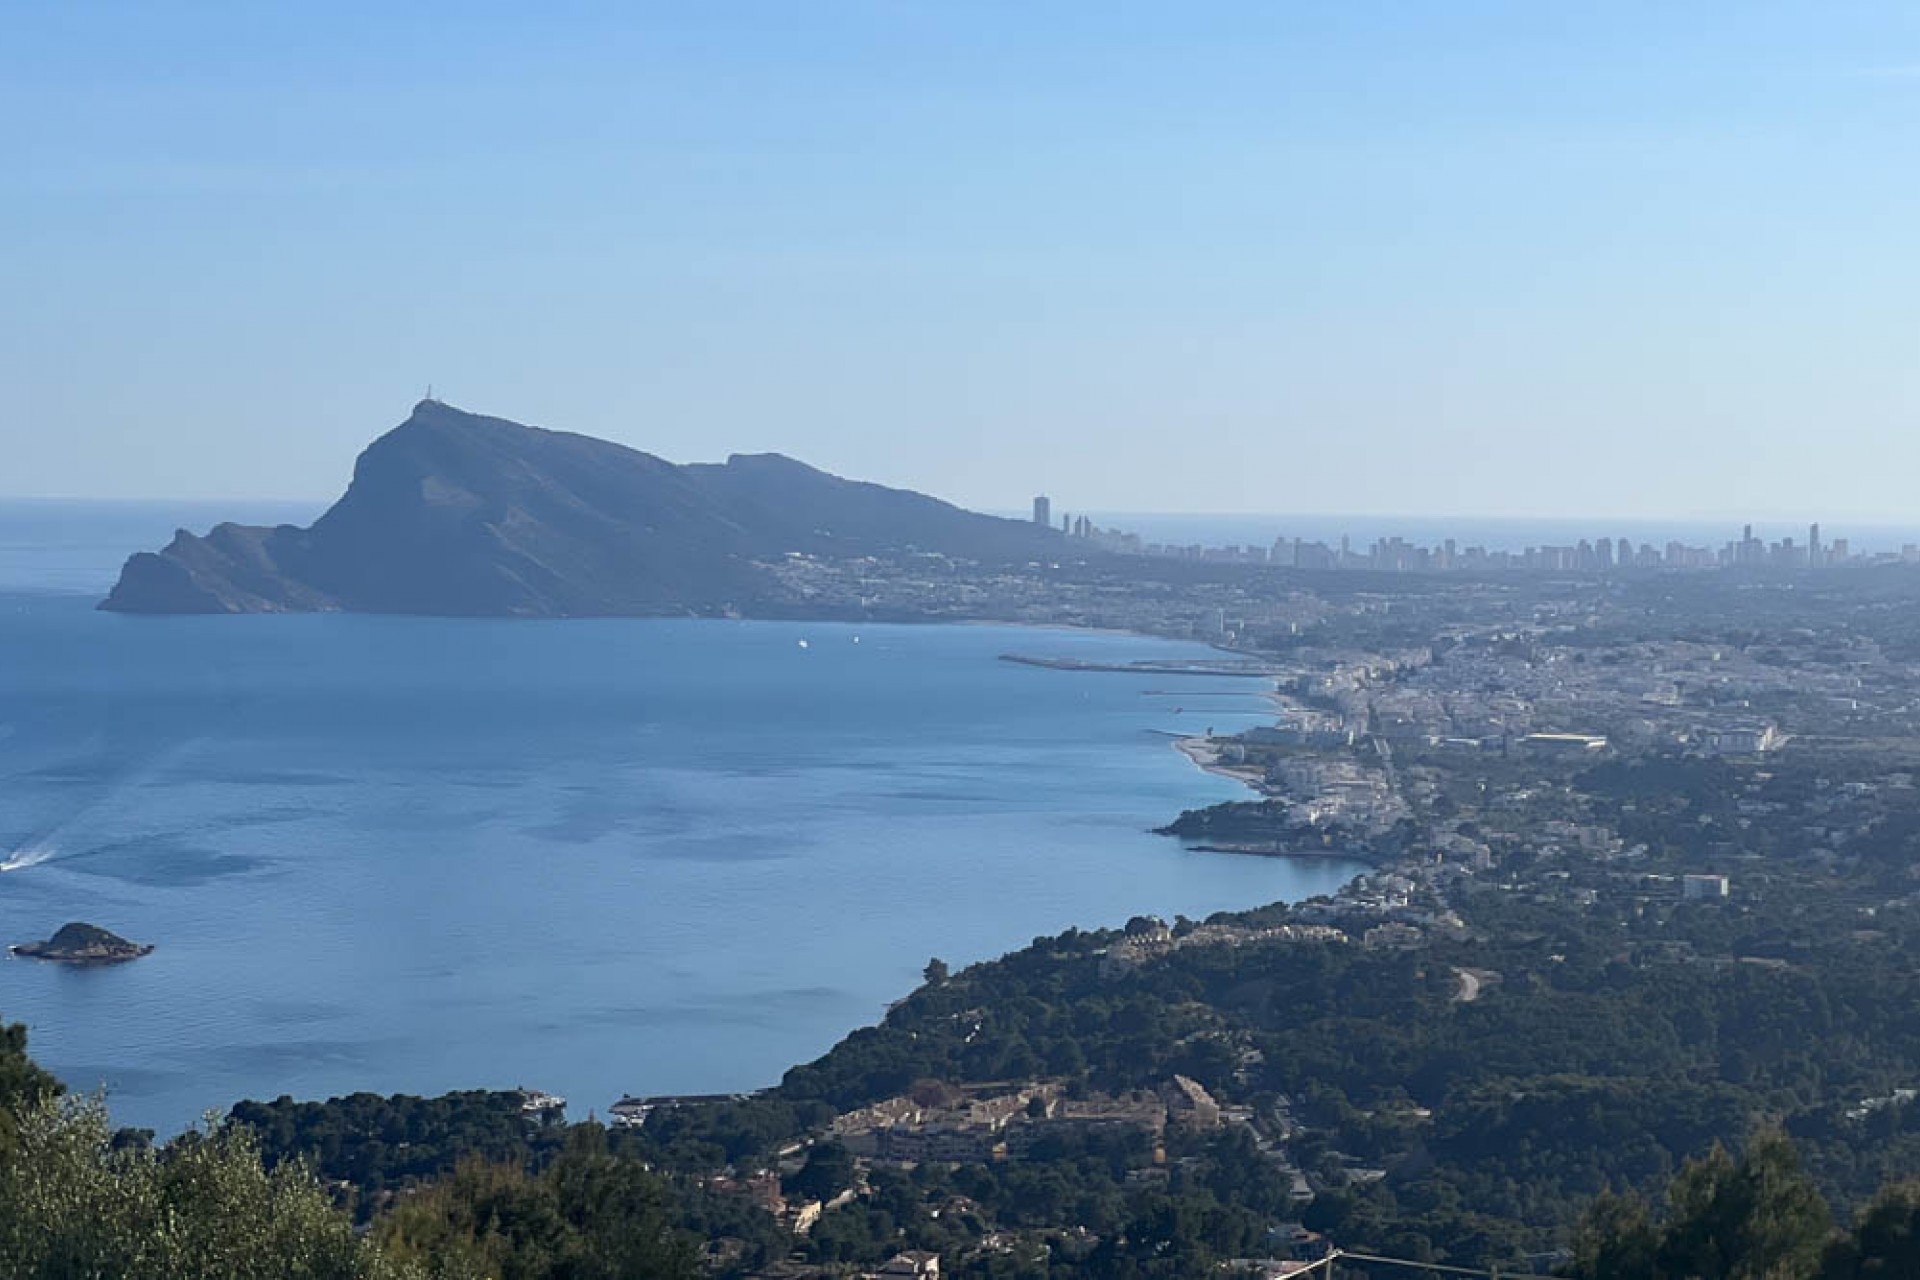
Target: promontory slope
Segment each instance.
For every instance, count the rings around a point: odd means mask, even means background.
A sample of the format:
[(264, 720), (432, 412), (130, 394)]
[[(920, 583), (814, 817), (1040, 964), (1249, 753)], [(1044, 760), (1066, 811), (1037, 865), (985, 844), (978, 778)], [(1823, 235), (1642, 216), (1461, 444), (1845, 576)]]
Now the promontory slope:
[(665, 614), (784, 613), (790, 603), (770, 565), (795, 554), (840, 560), (930, 553), (985, 562), (1015, 562), (1049, 554), (1062, 544), (1057, 530), (975, 513), (918, 493), (841, 479), (780, 455), (733, 456), (723, 464), (679, 465), (609, 441), (524, 426), (427, 400), (360, 455), (347, 493), (309, 528), (220, 525), (203, 537), (181, 530), (165, 549), (132, 555), (102, 608), (129, 613), (227, 613), (336, 611), (461, 616), (632, 616)]

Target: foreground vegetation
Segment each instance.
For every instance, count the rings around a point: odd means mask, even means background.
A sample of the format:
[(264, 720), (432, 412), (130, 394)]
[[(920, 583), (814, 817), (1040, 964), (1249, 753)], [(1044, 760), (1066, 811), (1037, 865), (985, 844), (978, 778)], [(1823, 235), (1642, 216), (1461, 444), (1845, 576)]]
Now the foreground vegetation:
[(542, 1278), (675, 1280), (698, 1275), (696, 1237), (673, 1224), (667, 1185), (638, 1162), (611, 1156), (598, 1129), (581, 1125), (538, 1175), (519, 1163), (493, 1163), (476, 1154), (459, 1156), (452, 1171), (395, 1205), (363, 1236), (335, 1195), (302, 1161), (264, 1162), (254, 1130), (242, 1122), (214, 1123), (155, 1148), (140, 1134), (113, 1131), (100, 1100), (62, 1096), (58, 1083), (27, 1058), (22, 1027), (0, 1027), (0, 1280), (413, 1280), (530, 1280)]
[[(210, 1125), (155, 1150), (133, 1135), (114, 1133), (98, 1100), (69, 1098), (26, 1057), (21, 1028), (0, 1030), (0, 1119), (7, 1141), (0, 1153), (0, 1277), (228, 1277), (380, 1278), (689, 1277), (703, 1273), (682, 1193), (633, 1154), (609, 1150), (604, 1131), (588, 1124), (568, 1129), (537, 1175), (521, 1165), (447, 1152), (452, 1169), (421, 1181), (381, 1212), (364, 1235), (304, 1162), (264, 1163), (254, 1129), (239, 1121)], [(1754, 1135), (1738, 1159), (1718, 1144), (1685, 1164), (1658, 1199), (1607, 1192), (1586, 1207), (1565, 1274), (1580, 1280), (1851, 1280), (1920, 1274), (1920, 1182), (1884, 1188), (1842, 1232), (1789, 1136), (1768, 1129)], [(1210, 1183), (1190, 1188), (1184, 1202), (1119, 1206), (1124, 1231), (1109, 1244), (1029, 1267), (1012, 1258), (969, 1273), (990, 1275), (1187, 1276), (1213, 1271), (1235, 1244), (1236, 1183), (1260, 1181), (1257, 1155), (1229, 1147), (1209, 1151)], [(953, 1183), (916, 1174), (880, 1179), (872, 1189), (875, 1210), (909, 1222), (926, 1201), (962, 1186), (1001, 1208), (1024, 1200), (1042, 1218), (1076, 1176), (1098, 1185), (1100, 1165), (1123, 1168), (1141, 1154), (1122, 1145), (1049, 1151), (1002, 1187), (988, 1170), (955, 1171)], [(851, 1162), (817, 1148), (793, 1182), (818, 1174), (824, 1192), (852, 1173)], [(1342, 1260), (1328, 1274), (1366, 1277), (1367, 1268)], [(844, 1237), (822, 1237), (828, 1251), (849, 1245)]]

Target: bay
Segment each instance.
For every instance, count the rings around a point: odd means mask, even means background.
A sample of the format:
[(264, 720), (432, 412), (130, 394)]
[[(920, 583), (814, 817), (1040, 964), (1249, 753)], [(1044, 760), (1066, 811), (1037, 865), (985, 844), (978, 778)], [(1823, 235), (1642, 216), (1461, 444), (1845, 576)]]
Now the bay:
[[(1168, 734), (1257, 724), (1266, 715), (1261, 682), (1056, 672), (998, 661), (1006, 651), (1114, 662), (1205, 654), (1203, 647), (1126, 636), (994, 627), (890, 627), (668, 620), (532, 622), (365, 617), (128, 618), (94, 611), (98, 565), (49, 532), (64, 567), (51, 589), (16, 516), (0, 592), (0, 866), (0, 941), (44, 937), (66, 919), (88, 920), (158, 947), (146, 960), (83, 971), (16, 959), (0, 963), (0, 1018), (29, 1023), (35, 1055), (75, 1088), (105, 1087), (117, 1121), (170, 1132), (240, 1098), (533, 1085), (567, 1094), (576, 1117), (630, 1092), (706, 1092), (767, 1086), (911, 989), (929, 956), (967, 964), (1071, 926), (1118, 925), (1136, 913), (1200, 915), (1332, 891), (1355, 866), (1199, 854), (1147, 831), (1181, 809), (1243, 794), (1172, 751)], [(85, 542), (85, 512), (66, 511), (68, 536)]]

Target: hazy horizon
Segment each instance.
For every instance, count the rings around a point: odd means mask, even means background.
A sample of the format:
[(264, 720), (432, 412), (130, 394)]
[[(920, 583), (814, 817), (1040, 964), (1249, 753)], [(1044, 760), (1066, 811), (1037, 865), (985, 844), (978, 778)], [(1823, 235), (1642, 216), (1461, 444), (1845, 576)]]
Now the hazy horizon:
[[(1397, 537), (1432, 546), (1452, 537), (1463, 547), (1477, 544), (1496, 550), (1519, 551), (1530, 545), (1568, 545), (1580, 539), (1629, 536), (1660, 548), (1671, 540), (1715, 550), (1738, 537), (1748, 525), (1761, 540), (1804, 539), (1810, 523), (1821, 523), (1823, 540), (1847, 539), (1856, 553), (1878, 554), (1920, 542), (1920, 521), (1817, 521), (1775, 516), (1746, 518), (1712, 513), (1647, 516), (1555, 514), (1539, 516), (1433, 512), (1394, 513), (1277, 511), (1210, 512), (1122, 511), (1053, 502), (1053, 518), (1088, 516), (1098, 527), (1137, 534), (1147, 543), (1219, 546), (1268, 545), (1281, 536), (1336, 545), (1345, 537), (1360, 551), (1376, 540)], [(7, 515), (31, 512), (54, 515), (104, 509), (126, 519), (113, 526), (127, 542), (124, 552), (158, 549), (176, 524), (202, 534), (219, 522), (260, 525), (310, 523), (337, 501), (338, 494), (322, 498), (86, 498), (0, 495), (0, 564), (10, 551), (30, 557), (37, 551), (62, 551), (58, 543), (44, 544), (49, 527), (40, 523), (32, 534), (11, 529)], [(97, 556), (89, 570), (105, 584), (121, 561)], [(983, 507), (984, 514), (1019, 520), (1030, 518), (1027, 510)], [(100, 552), (117, 549), (100, 542), (98, 530), (90, 530), (88, 541)]]
[(678, 461), (776, 449), (832, 471), (1004, 511), (1043, 491), (1076, 510), (1333, 514), (1447, 511), (1529, 519), (1573, 510), (1880, 523), (1901, 521), (1920, 456), (1920, 381), (1905, 350), (1920, 274), (1907, 231), (1920, 207), (1920, 175), (1902, 161), (1920, 120), (1920, 11), (1892, 3), (1622, 4), (1575, 12), (1504, 0), (1421, 10), (1224, 3), (1199, 12), (1151, 6), (746, 6), (706, 10), (342, 5), (315, 12), (200, 6), (18, 8), (0, 18), (0, 105), (14, 125), (0, 197), (0, 276), (23, 305), (0, 321), (6, 492), (23, 497), (193, 499), (339, 492), (356, 454), (428, 387), (471, 410), (620, 441)]
[[(1492, 512), (1465, 510), (1319, 510), (1304, 508), (1259, 510), (1125, 509), (1072, 501), (1047, 493), (1056, 523), (1063, 515), (1086, 516), (1099, 526), (1123, 528), (1127, 520), (1217, 522), (1223, 526), (1254, 521), (1292, 521), (1323, 527), (1341, 523), (1393, 525), (1446, 523), (1527, 526), (1592, 525), (1598, 533), (1619, 532), (1622, 527), (1692, 529), (1725, 526), (1730, 537), (1749, 524), (1758, 536), (1801, 535), (1809, 524), (1819, 524), (1841, 537), (1847, 530), (1920, 531), (1920, 517), (1887, 514), (1835, 521), (1816, 512), (1804, 517), (1790, 513), (1705, 510), (1643, 513)], [(229, 507), (241, 517), (276, 511), (310, 510), (316, 518), (343, 495), (348, 480), (343, 479), (340, 489), (325, 495), (244, 494), (236, 496), (140, 494), (95, 496), (67, 493), (32, 494), (0, 492), (0, 504), (85, 505), (158, 508), (206, 509), (211, 515)], [(957, 501), (931, 488), (907, 484), (899, 486), (988, 515), (1017, 520), (1030, 519), (1030, 505), (974, 505)], [(721, 462), (718, 458), (668, 459), (676, 463)], [(863, 475), (843, 475), (846, 479), (867, 480)]]

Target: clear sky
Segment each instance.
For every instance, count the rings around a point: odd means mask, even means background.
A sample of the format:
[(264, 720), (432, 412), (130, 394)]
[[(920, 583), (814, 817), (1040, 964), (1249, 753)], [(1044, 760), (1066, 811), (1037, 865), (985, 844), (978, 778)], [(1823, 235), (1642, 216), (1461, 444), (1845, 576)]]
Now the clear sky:
[(1045, 489), (1058, 509), (1889, 518), (1912, 516), (1920, 467), (1920, 7), (1910, 3), (1476, 0), (1199, 3), (770, 0), (766, 3), (178, 3), (0, 5), (0, 495), (314, 498), (337, 493), (365, 441), (402, 419), (428, 384), (461, 407), (617, 439), (679, 461), (778, 449), (828, 468), (1000, 509)]

